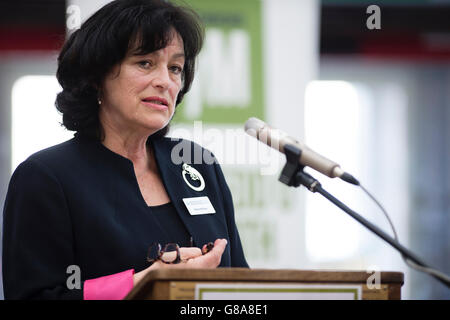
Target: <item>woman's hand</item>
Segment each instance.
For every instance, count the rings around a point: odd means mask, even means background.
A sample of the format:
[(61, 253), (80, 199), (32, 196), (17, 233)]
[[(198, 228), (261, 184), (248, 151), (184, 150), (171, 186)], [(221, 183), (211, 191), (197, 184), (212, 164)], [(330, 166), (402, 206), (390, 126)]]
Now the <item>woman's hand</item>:
[[(198, 248), (194, 247), (184, 247), (180, 248), (180, 254), (181, 262), (177, 264), (166, 264), (158, 260), (149, 267), (133, 275), (134, 286), (141, 281), (149, 271), (154, 270), (161, 268), (171, 268), (175, 269), (184, 268), (216, 268), (220, 264), (222, 255), (226, 247), (227, 243), (227, 239), (217, 239), (214, 243), (212, 250), (205, 254), (202, 254), (202, 250)], [(203, 249), (205, 249), (205, 245)]]

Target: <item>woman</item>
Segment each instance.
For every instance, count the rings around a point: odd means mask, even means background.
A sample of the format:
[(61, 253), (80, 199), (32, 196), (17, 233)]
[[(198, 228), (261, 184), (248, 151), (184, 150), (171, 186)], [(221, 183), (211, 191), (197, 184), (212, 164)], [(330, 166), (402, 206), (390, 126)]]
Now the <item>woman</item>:
[[(235, 221), (231, 194), (217, 162), (196, 164), (178, 161), (199, 151), (207, 153), (197, 145), (186, 141), (173, 141), (164, 137), (176, 107), (188, 91), (193, 80), (195, 61), (203, 42), (203, 34), (195, 14), (162, 0), (117, 0), (103, 7), (70, 36), (59, 55), (57, 77), (63, 89), (57, 96), (56, 106), (62, 114), (64, 127), (77, 132), (73, 139), (32, 155), (18, 167), (11, 178), (4, 210), (3, 268), (5, 299), (122, 299), (151, 270), (162, 268), (190, 268), (247, 267)], [(176, 243), (180, 246), (178, 264), (168, 264), (156, 258), (150, 266), (146, 258), (152, 243)], [(69, 285), (70, 270), (80, 270), (81, 286)], [(205, 244), (214, 242), (213, 249), (205, 254)], [(200, 209), (191, 199), (201, 203)]]

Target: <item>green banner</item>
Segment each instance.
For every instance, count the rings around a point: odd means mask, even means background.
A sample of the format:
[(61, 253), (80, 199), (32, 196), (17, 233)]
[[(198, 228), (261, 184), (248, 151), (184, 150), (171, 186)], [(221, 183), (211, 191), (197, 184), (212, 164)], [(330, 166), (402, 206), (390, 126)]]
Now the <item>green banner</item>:
[(425, 5), (426, 5), (447, 4), (447, 6), (450, 2), (449, 0), (443, 0), (439, 1), (433, 0), (321, 0), (321, 5), (342, 5), (349, 6), (347, 5), (364, 6), (374, 5), (399, 6)]
[(190, 6), (200, 15), (205, 27), (205, 44), (199, 57), (195, 79), (190, 92), (185, 97), (182, 104), (178, 107), (174, 119), (175, 123), (183, 123), (195, 121), (202, 121), (206, 123), (224, 123), (228, 124), (243, 123), (252, 116), (264, 119), (263, 70), (262, 45), (262, 9), (260, 0), (189, 0), (178, 3)]

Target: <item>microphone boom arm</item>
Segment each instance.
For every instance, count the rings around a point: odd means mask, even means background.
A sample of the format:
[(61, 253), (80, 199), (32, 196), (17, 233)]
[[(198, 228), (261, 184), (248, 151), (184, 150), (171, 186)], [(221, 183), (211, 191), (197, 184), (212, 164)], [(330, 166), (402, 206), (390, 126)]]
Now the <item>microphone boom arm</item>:
[[(423, 261), (412, 252), (378, 227), (348, 207), (346, 205), (322, 188), (321, 184), (317, 180), (307, 173), (303, 171), (304, 167), (298, 161), (302, 151), (294, 145), (286, 144), (284, 148), (287, 161), (278, 180), (289, 186), (298, 187), (301, 185), (305, 186), (309, 191), (320, 194), (335, 205), (348, 214), (357, 221), (400, 252), (402, 256), (425, 268), (430, 268)], [(443, 283), (448, 287), (450, 287), (450, 282), (437, 276), (432, 274), (433, 277)]]

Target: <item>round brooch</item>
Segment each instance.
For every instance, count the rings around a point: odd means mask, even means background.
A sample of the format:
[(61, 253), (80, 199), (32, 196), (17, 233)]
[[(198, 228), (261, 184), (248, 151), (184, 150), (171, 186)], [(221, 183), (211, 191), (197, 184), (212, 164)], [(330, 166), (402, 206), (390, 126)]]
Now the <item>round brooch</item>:
[[(192, 189), (196, 191), (203, 191), (205, 187), (205, 182), (202, 176), (196, 169), (192, 167), (187, 164), (183, 163), (182, 168), (182, 176), (186, 184)], [(189, 178), (194, 181), (200, 181), (200, 185), (196, 187), (189, 182), (186, 176), (189, 175)]]

